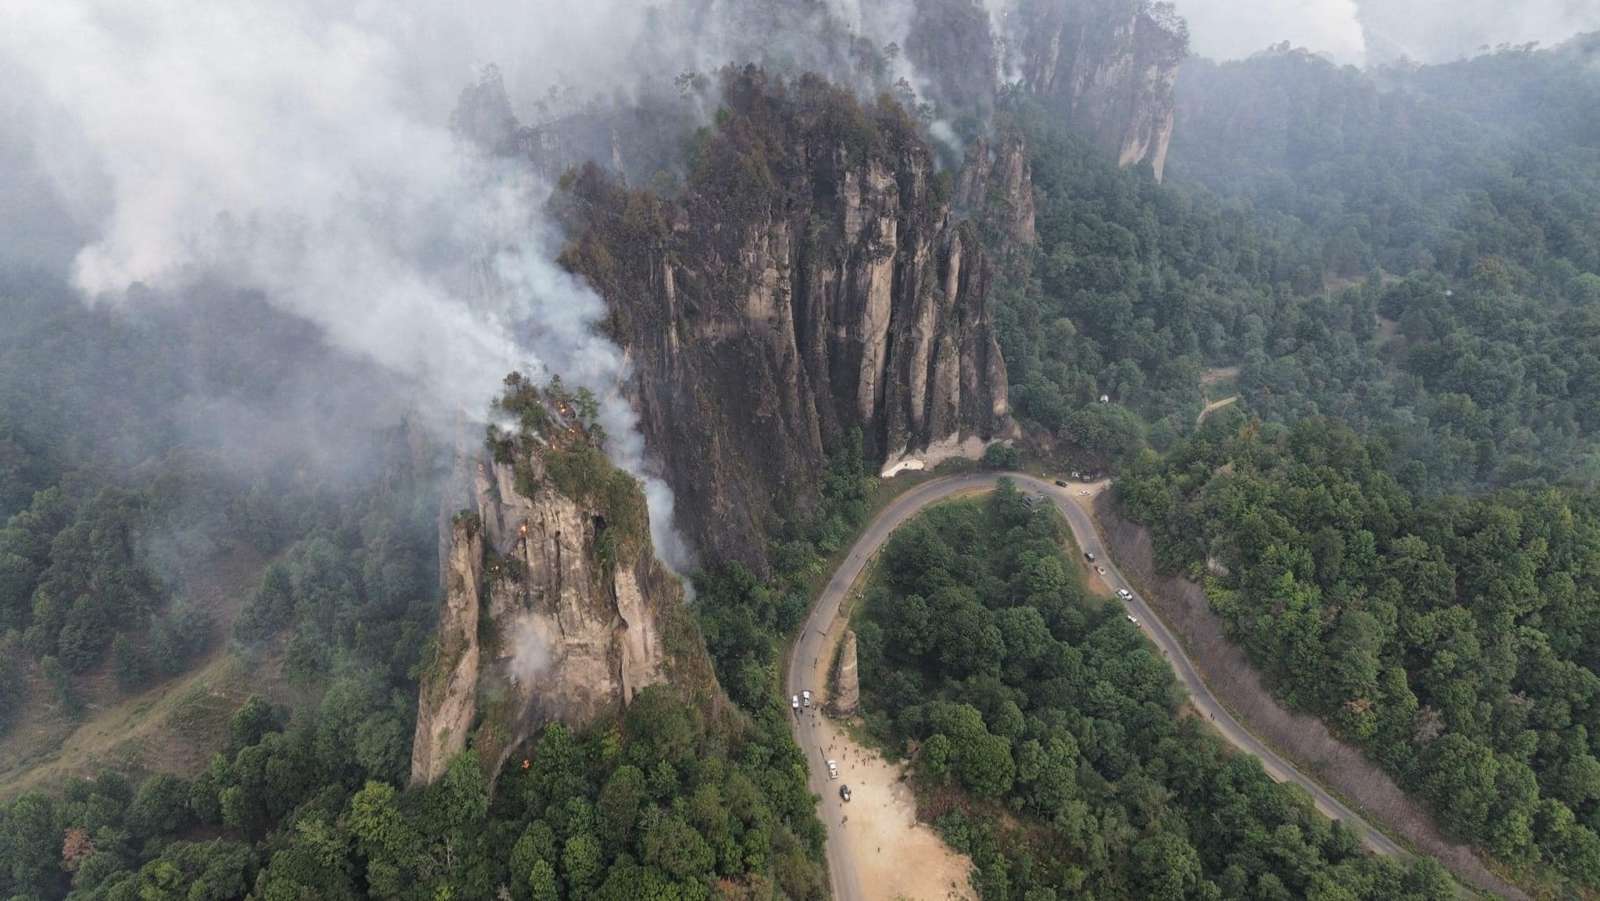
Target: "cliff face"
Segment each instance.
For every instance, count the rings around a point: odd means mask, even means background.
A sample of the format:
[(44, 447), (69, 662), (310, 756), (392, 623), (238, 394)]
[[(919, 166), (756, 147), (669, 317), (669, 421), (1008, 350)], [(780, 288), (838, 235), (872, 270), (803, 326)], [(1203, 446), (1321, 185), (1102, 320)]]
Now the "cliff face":
[(1176, 106), (1174, 90), (1178, 69), (1187, 52), (1187, 26), (1164, 4), (1152, 4), (1145, 0), (1026, 0), (1013, 20), (1021, 29), (1014, 40), (1022, 81), (1028, 90), (1059, 108), (1071, 126), (1085, 133), (1126, 167), (1149, 161), (1158, 180), (1162, 177), (1173, 129)]
[(953, 216), (930, 152), (898, 105), (863, 109), (846, 93), (809, 78), (787, 87), (749, 69), (727, 78), (724, 121), (695, 150), (690, 184), (674, 201), (626, 189), (592, 165), (577, 175), (565, 200), (574, 240), (562, 260), (589, 280), (611, 303), (611, 331), (631, 357), (644, 432), (678, 495), (679, 521), (703, 549), (765, 569), (765, 537), (779, 510), (802, 510), (816, 495), (828, 448), (841, 445), (851, 429), (860, 428), (867, 451), (887, 472), (919, 467), (951, 454), (978, 454), (989, 439), (1011, 434), (1005, 371), (989, 316), (991, 267), (972, 225)]
[(1008, 249), (1028, 248), (1037, 243), (1035, 198), (1033, 192), (1031, 166), (1026, 145), (1020, 134), (1007, 132), (991, 139), (978, 138), (968, 150), (966, 164), (957, 177), (954, 198), (957, 209), (969, 213), (1000, 235), (997, 244)]
[(672, 678), (688, 687), (710, 680), (707, 661), (692, 654), (670, 661), (664, 637), (683, 616), (681, 583), (655, 559), (643, 518), (643, 498), (630, 478), (609, 467), (597, 450), (581, 445), (561, 447), (554, 436), (574, 436), (576, 427), (555, 419), (549, 443), (506, 439), (494, 453), (464, 456), (461, 462), (470, 483), (471, 507), (453, 517), (446, 551), (438, 653), (423, 676), (413, 751), (412, 782), (431, 783), (470, 739), (488, 772), (496, 773), (512, 749), (550, 719), (581, 724), (620, 709), (643, 687)]
[(842, 637), (833, 675), (832, 695), (829, 702), (830, 709), (834, 715), (843, 716), (855, 715), (859, 706), (860, 693), (857, 636), (853, 630), (847, 630)]

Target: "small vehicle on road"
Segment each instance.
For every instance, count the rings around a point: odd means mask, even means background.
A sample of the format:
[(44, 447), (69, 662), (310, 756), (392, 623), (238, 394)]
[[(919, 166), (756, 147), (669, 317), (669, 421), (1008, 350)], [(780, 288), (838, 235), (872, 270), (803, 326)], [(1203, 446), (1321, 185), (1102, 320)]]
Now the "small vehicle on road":
[(842, 785), (839, 793), (843, 802), (850, 802), (852, 793), (850, 787), (847, 785)]
[(791, 695), (791, 707), (794, 711), (798, 712), (801, 706), (800, 695)]
[(801, 694), (801, 702), (803, 706), (809, 708), (812, 703), (812, 694), (810, 690), (803, 690)]
[(826, 762), (830, 780), (835, 780), (839, 778), (839, 771), (837, 763), (835, 760), (830, 759)]
[(1131, 623), (1138, 627), (1139, 621), (1136, 617), (1131, 614), (1125, 614), (1127, 620)]
[(1087, 497), (1091, 495), (1091, 492), (1085, 489), (1081, 489), (1078, 493), (1080, 497), (1081, 496)]
[(1121, 589), (1118, 589), (1117, 593), (1118, 597), (1125, 601), (1132, 600), (1132, 592), (1125, 588)]
[(1055, 484), (1059, 487), (1068, 487), (1068, 483), (1064, 480), (1056, 479)]
[(1086, 560), (1092, 563), (1096, 560), (1096, 555), (1092, 552), (1085, 551), (1084, 555)]

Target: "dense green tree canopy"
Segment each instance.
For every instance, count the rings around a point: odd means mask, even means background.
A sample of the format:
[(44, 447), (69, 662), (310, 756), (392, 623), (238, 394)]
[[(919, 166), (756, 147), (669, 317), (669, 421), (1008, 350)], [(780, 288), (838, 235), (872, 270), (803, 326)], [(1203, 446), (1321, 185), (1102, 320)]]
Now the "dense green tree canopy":
[(1550, 863), (1582, 882), (1597, 871), (1595, 829), (1600, 826), (1600, 771), (1594, 739), (1600, 726), (1600, 580), (1600, 499), (1588, 492), (1552, 489), (1506, 490), (1474, 498), (1417, 499), (1387, 472), (1384, 447), (1329, 421), (1308, 421), (1289, 429), (1237, 421), (1211, 425), (1163, 459), (1145, 457), (1118, 480), (1121, 506), (1156, 532), (1158, 555), (1169, 566), (1204, 575), (1209, 598), (1247, 652), (1291, 704), (1319, 714), (1370, 752), (1434, 807), (1446, 829), (1516, 864)]
[(978, 864), (975, 883), (984, 899), (1065, 897), (1152, 898), (1316, 897), (1338, 885), (1354, 898), (1449, 898), (1452, 884), (1435, 862), (1404, 864), (1364, 855), (1353, 835), (1319, 815), (1304, 795), (1272, 781), (1254, 760), (1234, 754), (1183, 710), (1182, 694), (1167, 664), (1125, 619), (1119, 606), (1088, 598), (1064, 547), (1066, 527), (1047, 505), (1036, 509), (1006, 485), (987, 500), (951, 502), (927, 511), (892, 536), (857, 623), (864, 703), (869, 727), (892, 746), (914, 747), (913, 770), (945, 836)]

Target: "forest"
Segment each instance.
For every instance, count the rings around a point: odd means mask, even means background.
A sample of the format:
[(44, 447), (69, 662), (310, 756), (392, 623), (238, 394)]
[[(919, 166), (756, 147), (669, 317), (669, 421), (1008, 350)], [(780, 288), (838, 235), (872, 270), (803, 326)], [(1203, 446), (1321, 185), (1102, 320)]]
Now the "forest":
[[(405, 427), (321, 429), (337, 464), (251, 442), (280, 426), (300, 380), (328, 364), (328, 354), (307, 327), (238, 298), (219, 296), (205, 314), (185, 317), (170, 309), (123, 311), (86, 308), (44, 278), (13, 276), (4, 289), (11, 321), (0, 339), (0, 442), (7, 468), (0, 503), (0, 631), (0, 736), (26, 701), (29, 672), (36, 673), (47, 703), (68, 719), (82, 714), (81, 689), (107, 671), (125, 695), (186, 671), (198, 657), (229, 641), (224, 612), (187, 595), (200, 570), (228, 557), (276, 558), (252, 583), (231, 586), (241, 610), (231, 634), (246, 648), (289, 629), (289, 671), (300, 681), (319, 679), (346, 663), (381, 666), (402, 681), (425, 638), (434, 606), (430, 461), (407, 452)], [(234, 406), (253, 405), (271, 420), (235, 430)], [(299, 348), (298, 360), (277, 358), (262, 343)]]
[[(289, 362), (245, 355), (219, 321), (190, 320), (187, 334), (50, 297), (37, 285), (16, 295), (17, 332), (7, 332), (0, 397), (8, 470), (0, 668), (0, 714), (41, 706), (70, 721), (85, 715), (84, 694), (106, 673), (114, 677), (114, 700), (185, 673), (199, 654), (223, 652), (286, 681), (292, 708), (252, 696), (226, 721), (222, 746), (197, 773), (118, 769), (0, 801), (0, 898), (490, 898), (503, 890), (516, 899), (705, 898), (717, 882), (761, 896), (824, 897), (820, 834), (769, 660), (788, 625), (782, 617), (753, 624), (755, 640), (731, 637), (755, 607), (746, 595), (710, 589), (740, 574), (709, 575), (702, 617), (719, 639), (719, 674), (744, 706), (702, 710), (665, 688), (640, 695), (624, 718), (577, 731), (551, 725), (524, 753), (539, 766), (512, 767), (493, 786), (470, 750), (431, 788), (406, 789), (419, 668), (427, 656), (437, 602), (437, 474), (405, 430), (354, 436), (334, 470), (305, 459), (273, 458), (260, 468), (197, 453), (197, 424), (181, 418), (185, 398), (273, 385), (289, 394), (292, 378), (262, 367)], [(835, 465), (829, 505), (784, 545), (787, 570), (798, 580), (818, 566), (811, 540), (836, 542), (862, 519), (865, 482), (858, 436)], [(230, 624), (185, 601), (185, 574), (240, 550), (263, 562), (239, 592)], [(60, 348), (99, 343), (118, 349), (63, 366)], [(59, 419), (54, 412), (93, 399), (106, 416)], [(294, 326), (267, 315), (256, 332), (282, 342), (307, 336), (266, 331)], [(804, 590), (791, 583), (783, 595), (792, 614), (805, 608)], [(172, 563), (169, 542), (191, 557)], [(245, 399), (272, 410), (271, 397)]]
[(1212, 606), (1285, 702), (1321, 716), (1431, 805), (1445, 830), (1526, 871), (1545, 863), (1580, 885), (1600, 885), (1600, 679), (1596, 623), (1600, 616), (1600, 500), (1592, 492), (1548, 488), (1505, 489), (1473, 497), (1413, 495), (1389, 471), (1388, 448), (1332, 421), (1310, 419), (1286, 428), (1234, 415), (1213, 422), (1162, 458), (1146, 454), (1118, 478), (1117, 499), (1127, 514), (1151, 526), (1163, 566), (1203, 579)]
[(1271, 781), (1255, 759), (1233, 753), (1189, 711), (1168, 663), (1123, 615), (1119, 604), (1090, 596), (1068, 551), (1071, 534), (1050, 505), (1036, 506), (1007, 482), (982, 501), (952, 501), (933, 508), (894, 533), (855, 616), (867, 728), (891, 749), (908, 748), (921, 803), (953, 846), (972, 856), (978, 893), (988, 898), (1314, 898), (1441, 899), (1454, 897), (1454, 886), (1439, 864), (1426, 859), (1403, 863), (1366, 854), (1352, 833), (1320, 815), (1302, 793)]
[[(1016, 413), (1036, 450), (1083, 453), (1115, 468), (1119, 509), (1151, 529), (1163, 568), (1195, 579), (1284, 703), (1323, 718), (1425, 801), (1448, 834), (1487, 850), (1517, 877), (1569, 894), (1600, 891), (1600, 121), (1593, 37), (1554, 49), (1508, 48), (1451, 64), (1356, 70), (1286, 46), (1235, 63), (1186, 63), (1166, 183), (1144, 166), (1123, 170), (1020, 88), (999, 93), (990, 130), (1025, 141), (1037, 209), (1037, 246), (990, 233), (995, 316)], [(438, 447), (382, 387), (390, 374), (346, 359), (312, 328), (243, 293), (204, 283), (179, 299), (137, 286), (123, 306), (84, 305), (59, 278), (0, 266), (0, 742), (86, 722), (228, 654), (261, 674), (261, 691), (214, 725), (218, 744), (192, 772), (116, 766), (0, 800), (0, 897), (112, 899), (826, 897), (822, 836), (779, 690), (781, 655), (829, 564), (868, 519), (876, 482), (860, 430), (842, 429), (822, 478), (769, 532), (771, 572), (709, 558), (692, 575), (695, 613), (725, 698), (693, 704), (668, 687), (644, 691), (623, 715), (579, 728), (551, 725), (494, 781), (469, 751), (433, 786), (406, 788), (417, 687), (438, 608)], [(1444, 899), (1456, 890), (1438, 863), (1381, 859), (1207, 730), (1188, 709), (1167, 664), (1114, 605), (1087, 593), (1061, 522), (1006, 489), (932, 510), (890, 541), (857, 620), (867, 733), (907, 761), (924, 811), (952, 846), (972, 857), (982, 898)], [(732, 122), (740, 154), (691, 131), (656, 186), (667, 195), (688, 179), (753, 209), (785, 202), (768, 166), (782, 156), (760, 122)], [(811, 78), (802, 92), (825, 114), (842, 161), (901, 152), (932, 124), (930, 110), (851, 104), (848, 90)], [(653, 242), (674, 229), (642, 190), (624, 225)], [(554, 477), (576, 485), (607, 467), (595, 452), (559, 464)], [(226, 560), (244, 575), (212, 597), (198, 575)], [(616, 508), (614, 535), (643, 536), (642, 510)], [(991, 450), (995, 468), (1034, 461), (1016, 449)], [(1202, 406), (1227, 394), (1240, 403), (1201, 421)], [(591, 259), (598, 277), (639, 260)], [(948, 198), (948, 172), (931, 176), (937, 202)]]
[(1017, 410), (1030, 421), (1109, 459), (1129, 459), (1143, 446), (1162, 451), (1193, 430), (1206, 369), (1239, 368), (1230, 384), (1252, 410), (1276, 422), (1330, 416), (1390, 445), (1393, 466), (1416, 491), (1470, 491), (1481, 485), (1600, 478), (1593, 414), (1600, 397), (1596, 313), (1600, 292), (1600, 248), (1591, 226), (1600, 210), (1600, 155), (1588, 110), (1600, 92), (1589, 58), (1592, 40), (1553, 50), (1511, 49), (1444, 66), (1364, 72), (1336, 66), (1306, 51), (1283, 48), (1236, 63), (1189, 62), (1179, 78), (1178, 122), (1167, 185), (1138, 170), (1116, 170), (1019, 92), (1006, 97), (1000, 122), (1027, 135), (1038, 207), (1039, 247), (1005, 273), (999, 322)]
[(315, 710), (294, 716), (254, 698), (230, 720), (228, 745), (194, 778), (154, 774), (135, 785), (115, 772), (68, 783), (60, 794), (28, 793), (0, 808), (0, 892), (19, 898), (222, 901), (249, 895), (262, 899), (465, 898), (561, 899), (710, 898), (713, 880), (760, 897), (822, 898), (827, 888), (814, 862), (822, 837), (782, 710), (760, 723), (708, 714), (683, 703), (667, 688), (650, 688), (637, 698), (622, 721), (579, 733), (553, 723), (527, 751), (529, 766), (511, 769), (492, 786), (471, 751), (456, 758), (443, 778), (423, 790), (399, 790), (408, 747), (392, 748), (386, 728), (371, 725), (394, 701), (386, 699), (380, 678), (357, 676), (335, 678)]

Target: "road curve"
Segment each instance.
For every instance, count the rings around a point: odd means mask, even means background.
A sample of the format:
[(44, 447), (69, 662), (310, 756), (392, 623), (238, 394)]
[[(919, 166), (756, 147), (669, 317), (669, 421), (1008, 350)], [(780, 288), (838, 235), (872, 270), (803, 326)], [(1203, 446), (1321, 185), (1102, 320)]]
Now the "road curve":
[[(1234, 747), (1257, 758), (1267, 773), (1278, 782), (1292, 782), (1305, 790), (1322, 813), (1347, 825), (1372, 851), (1387, 855), (1405, 854), (1401, 847), (1245, 730), (1210, 692), (1176, 638), (1126, 580), (1109, 557), (1088, 513), (1072, 499), (1071, 489), (1021, 473), (980, 473), (943, 477), (916, 486), (894, 500), (869, 523), (818, 598), (792, 648), (786, 674), (786, 694), (823, 687), (830, 661), (820, 659), (828, 628), (834, 627), (841, 603), (873, 557), (895, 529), (932, 504), (956, 494), (993, 488), (1003, 477), (1012, 480), (1022, 490), (1048, 497), (1067, 521), (1081, 550), (1093, 553), (1107, 571), (1103, 579), (1112, 590), (1127, 588), (1133, 595), (1125, 604), (1141, 629), (1166, 656), (1187, 691), (1191, 705)], [(817, 738), (812, 714), (793, 718), (793, 733), (809, 763), (809, 788), (822, 799), (820, 812), (828, 834), (826, 851), (833, 897), (842, 901), (864, 901), (853, 859), (845, 852), (842, 826), (843, 803), (831, 789), (825, 766), (826, 755)]]

